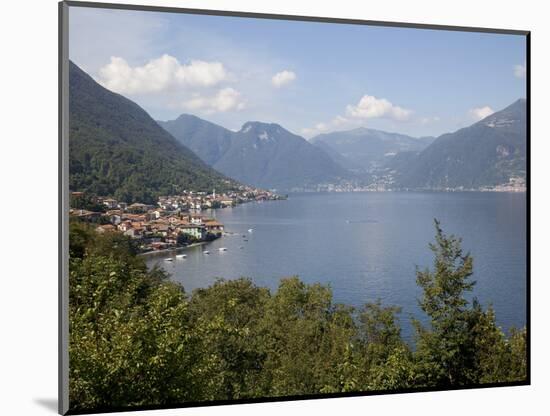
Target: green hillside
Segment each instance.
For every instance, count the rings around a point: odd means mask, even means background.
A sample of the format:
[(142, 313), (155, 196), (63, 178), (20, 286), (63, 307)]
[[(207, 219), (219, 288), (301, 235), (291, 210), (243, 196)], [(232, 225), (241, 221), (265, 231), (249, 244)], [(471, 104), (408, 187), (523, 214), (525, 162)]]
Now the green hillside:
[(511, 178), (526, 178), (526, 101), (522, 99), (472, 125), (452, 133), (442, 135), (410, 162), (401, 168), (399, 182), (401, 186), (409, 188), (440, 189), (445, 188), (475, 188), (487, 186), (494, 186), (508, 183)]
[(301, 137), (293, 134), (277, 124), (256, 122), (246, 122), (240, 131), (234, 132), (194, 116), (183, 114), (175, 120), (158, 123), (183, 144), (193, 150), (204, 161), (222, 173), (250, 185), (281, 190), (314, 186), (321, 183), (336, 183), (354, 176), (346, 168), (339, 165), (323, 149), (313, 145)]
[(210, 168), (191, 151), (176, 140), (162, 128), (141, 108), (133, 102), (100, 86), (92, 78), (71, 62), (70, 67), (70, 99), (69, 103), (70, 115), (70, 191), (82, 191), (105, 196), (112, 196), (126, 202), (154, 202), (159, 195), (174, 194), (185, 189), (200, 190), (210, 190), (215, 187), (219, 191), (239, 185)]

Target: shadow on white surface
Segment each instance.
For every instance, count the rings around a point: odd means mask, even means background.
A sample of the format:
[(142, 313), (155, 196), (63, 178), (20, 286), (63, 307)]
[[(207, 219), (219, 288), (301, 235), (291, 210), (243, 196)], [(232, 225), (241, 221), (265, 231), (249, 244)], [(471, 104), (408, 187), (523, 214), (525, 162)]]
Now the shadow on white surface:
[(57, 414), (58, 408), (58, 402), (57, 398), (36, 398), (35, 397), (34, 402), (39, 405), (51, 412)]

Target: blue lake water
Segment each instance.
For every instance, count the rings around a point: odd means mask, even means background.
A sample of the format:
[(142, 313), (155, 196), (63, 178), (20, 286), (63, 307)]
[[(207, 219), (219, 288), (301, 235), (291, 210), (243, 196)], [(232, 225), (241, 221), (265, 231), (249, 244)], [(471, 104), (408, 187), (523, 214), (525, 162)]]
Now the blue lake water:
[[(477, 282), (473, 293), (485, 306), (491, 303), (495, 309), (498, 323), (504, 330), (525, 325), (526, 313), (526, 197), (524, 193), (411, 193), (372, 192), (368, 193), (314, 193), (290, 194), (288, 200), (246, 204), (233, 208), (207, 212), (225, 224), (226, 232), (236, 233), (203, 246), (186, 249), (187, 259), (164, 262), (168, 254), (160, 254), (148, 257), (148, 265), (158, 263), (190, 292), (196, 288), (209, 286), (219, 277), (230, 279), (243, 276), (250, 277), (258, 285), (276, 289), (281, 277), (297, 275), (307, 283), (318, 282), (331, 285), (335, 302), (358, 306), (380, 298), (384, 304), (402, 306), (401, 321), (405, 337), (410, 337), (409, 316), (424, 318), (416, 302), (421, 293), (415, 283), (415, 267), (430, 267), (434, 259), (427, 245), (434, 240), (433, 218), (439, 219), (445, 232), (463, 237), (463, 247), (474, 256), (474, 278)], [(219, 247), (226, 247), (228, 251), (218, 252)], [(210, 250), (210, 255), (203, 254), (203, 250)]]

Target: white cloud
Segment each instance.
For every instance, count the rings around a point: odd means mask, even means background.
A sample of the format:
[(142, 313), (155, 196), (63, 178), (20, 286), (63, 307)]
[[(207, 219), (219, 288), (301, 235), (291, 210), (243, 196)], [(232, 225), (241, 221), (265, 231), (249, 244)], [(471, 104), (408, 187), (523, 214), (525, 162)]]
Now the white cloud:
[(175, 86), (192, 87), (211, 87), (226, 79), (228, 75), (223, 65), (219, 62), (207, 62), (193, 59), (189, 64), (181, 64), (175, 57), (165, 54), (160, 57), (151, 60), (142, 66), (131, 67), (122, 57), (111, 57), (110, 63), (100, 68), (98, 81), (105, 87), (113, 91), (123, 94), (144, 94), (164, 91)]
[(389, 118), (398, 121), (405, 121), (409, 120), (412, 113), (412, 111), (392, 104), (391, 102), (384, 98), (379, 98), (368, 95), (364, 95), (357, 105), (348, 105), (346, 108), (347, 115), (351, 117), (364, 119), (375, 118)]
[(218, 112), (226, 112), (232, 110), (241, 110), (246, 107), (239, 91), (229, 87), (220, 90), (213, 96), (206, 97), (196, 94), (189, 100), (186, 101), (181, 105), (188, 110), (201, 111), (207, 114)]
[(494, 113), (494, 111), (491, 107), (487, 106), (482, 106), (484, 107), (474, 108), (470, 110), (469, 109), (469, 114), (474, 120), (478, 121), (483, 119), (489, 116)]
[(332, 131), (339, 129), (346, 129), (356, 127), (360, 125), (364, 125), (364, 122), (361, 120), (354, 120), (338, 115), (331, 120), (327, 122), (323, 122), (317, 123), (314, 127), (301, 129), (300, 132), (302, 135), (308, 138), (312, 137), (315, 135)]
[(526, 65), (524, 64), (522, 65), (515, 65), (514, 68), (514, 76), (518, 78), (525, 78), (526, 74)]
[(277, 87), (275, 88), (280, 88), (290, 83), (296, 79), (296, 74), (293, 72), (288, 70), (284, 70), (282, 71), (277, 73), (272, 77), (271, 81), (273, 86)]
[(422, 117), (419, 119), (419, 123), (422, 125), (427, 125), (439, 122), (441, 120), (440, 117), (436, 116), (424, 116), (426, 117)]
[[(406, 109), (395, 105), (386, 99), (367, 95), (364, 95), (357, 105), (346, 105), (346, 116), (338, 115), (328, 122), (322, 122), (317, 124), (311, 128), (304, 128), (300, 130), (304, 136), (309, 137), (319, 134), (340, 129), (354, 128), (360, 126), (365, 126), (366, 119), (385, 118), (402, 122), (410, 120), (413, 113), (412, 110)], [(436, 120), (428, 120), (426, 117), (425, 123)]]

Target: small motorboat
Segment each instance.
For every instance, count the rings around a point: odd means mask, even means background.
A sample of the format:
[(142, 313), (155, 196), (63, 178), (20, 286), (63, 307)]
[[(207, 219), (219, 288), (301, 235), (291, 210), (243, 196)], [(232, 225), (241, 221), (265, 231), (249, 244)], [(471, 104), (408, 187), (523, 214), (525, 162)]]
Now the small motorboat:
[(179, 254), (175, 256), (177, 257), (176, 258), (180, 259), (185, 258), (188, 256), (185, 254)]
[(253, 232), (253, 228), (251, 228), (247, 230), (249, 231), (247, 232), (252, 233)]
[(206, 250), (202, 252), (204, 253), (202, 254), (208, 255), (206, 254), (210, 254), (210, 252)]
[(174, 261), (173, 260), (173, 258), (166, 258), (165, 261), (170, 262)]
[(227, 248), (223, 247), (220, 247), (218, 250), (221, 252), (227, 251)]

